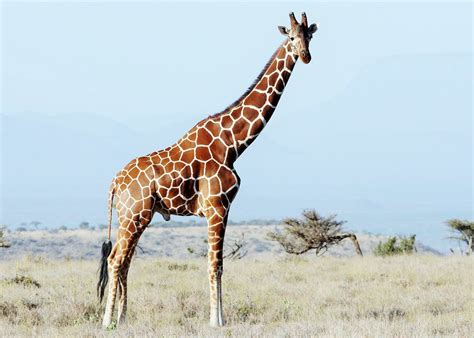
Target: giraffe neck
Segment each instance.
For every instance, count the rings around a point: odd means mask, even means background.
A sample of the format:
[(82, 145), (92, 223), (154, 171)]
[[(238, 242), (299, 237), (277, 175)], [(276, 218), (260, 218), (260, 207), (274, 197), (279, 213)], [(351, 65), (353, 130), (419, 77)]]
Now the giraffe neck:
[(222, 115), (221, 122), (224, 128), (229, 128), (231, 131), (230, 140), (236, 152), (236, 158), (251, 144), (260, 133), (270, 119), (277, 105), (297, 60), (297, 56), (294, 55), (288, 40), (279, 47), (263, 71), (249, 91), (245, 94)]

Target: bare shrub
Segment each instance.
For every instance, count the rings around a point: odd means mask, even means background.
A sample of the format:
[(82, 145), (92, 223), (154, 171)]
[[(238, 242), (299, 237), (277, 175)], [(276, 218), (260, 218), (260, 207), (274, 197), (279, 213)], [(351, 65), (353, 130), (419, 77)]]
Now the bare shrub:
[(23, 299), (22, 301), (15, 304), (8, 302), (4, 302), (0, 303), (0, 319), (3, 317), (10, 323), (14, 325), (20, 325), (37, 326), (43, 324), (43, 319), (40, 314), (38, 310), (40, 305), (38, 303)]
[(168, 269), (171, 271), (187, 271), (188, 269), (191, 270), (197, 270), (199, 269), (198, 266), (197, 266), (193, 264), (187, 265), (189, 264), (183, 264), (173, 263), (168, 265)]
[(7, 284), (16, 284), (21, 285), (25, 287), (33, 287), (40, 288), (41, 284), (36, 280), (30, 276), (24, 275), (16, 275), (15, 277), (10, 279), (6, 279)]
[(397, 308), (386, 308), (382, 307), (381, 309), (372, 309), (367, 311), (363, 313), (358, 313), (356, 316), (357, 319), (365, 318), (369, 319), (384, 320), (392, 321), (400, 319), (402, 319), (406, 317), (406, 313), (403, 309)]
[(224, 252), (223, 258), (236, 259), (241, 259), (246, 256), (248, 252), (245, 248), (247, 246), (247, 242), (244, 237), (244, 233), (242, 233), (240, 238), (237, 239), (231, 242), (231, 244), (225, 244), (226, 248)]
[(342, 233), (342, 225), (346, 222), (336, 220), (336, 215), (331, 215), (327, 217), (322, 217), (314, 210), (307, 210), (303, 212), (303, 219), (289, 218), (283, 220), (285, 228), (283, 234), (276, 232), (269, 232), (268, 237), (272, 240), (277, 241), (284, 249), (288, 253), (298, 255), (314, 250), (317, 255), (323, 255), (331, 246), (336, 245), (346, 238), (350, 238), (354, 244), (356, 253), (362, 257), (362, 253), (357, 238), (353, 233)]
[(10, 322), (15, 322), (16, 318), (18, 314), (18, 308), (15, 304), (8, 302), (4, 302), (0, 303), (0, 317), (4, 317), (5, 318)]
[[(246, 249), (248, 243), (244, 237), (243, 232), (239, 238), (234, 240), (229, 243), (229, 241), (224, 242), (224, 248), (223, 259), (229, 259), (236, 260), (241, 259), (246, 256), (248, 252)], [(190, 254), (198, 257), (207, 258), (208, 252), (207, 246), (209, 242), (204, 238), (203, 242), (206, 246), (202, 246), (198, 249), (193, 248), (188, 246), (187, 250)]]

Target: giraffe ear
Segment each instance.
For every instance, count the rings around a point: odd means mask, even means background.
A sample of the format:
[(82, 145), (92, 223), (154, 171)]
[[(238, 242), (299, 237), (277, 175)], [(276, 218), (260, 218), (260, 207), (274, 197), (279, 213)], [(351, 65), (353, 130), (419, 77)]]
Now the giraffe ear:
[(311, 24), (308, 29), (308, 33), (312, 34), (316, 32), (317, 31), (319, 27), (319, 23), (314, 23), (316, 24)]
[(286, 27), (282, 26), (278, 26), (278, 28), (281, 34), (286, 35), (288, 35), (289, 31)]

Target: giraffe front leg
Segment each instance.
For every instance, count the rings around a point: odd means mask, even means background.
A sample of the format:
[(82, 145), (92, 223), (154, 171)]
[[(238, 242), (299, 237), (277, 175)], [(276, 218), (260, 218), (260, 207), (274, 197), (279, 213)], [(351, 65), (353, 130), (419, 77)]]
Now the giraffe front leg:
[(222, 284), (221, 279), (223, 272), (223, 247), (225, 231), (227, 220), (226, 209), (217, 207), (219, 208), (210, 208), (213, 210), (208, 217), (208, 260), (210, 291), (210, 325), (213, 327), (220, 327), (225, 324), (223, 315), (222, 296)]

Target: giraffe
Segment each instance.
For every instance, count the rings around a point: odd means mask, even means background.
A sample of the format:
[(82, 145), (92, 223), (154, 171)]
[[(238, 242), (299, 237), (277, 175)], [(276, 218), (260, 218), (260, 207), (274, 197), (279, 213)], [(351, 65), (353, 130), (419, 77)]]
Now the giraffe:
[[(116, 299), (118, 295), (118, 323), (125, 323), (127, 308), (127, 277), (132, 257), (139, 239), (155, 213), (160, 213), (165, 220), (169, 220), (171, 215), (195, 215), (207, 218), (208, 228), (208, 265), (210, 296), (210, 326), (224, 326), (221, 279), (223, 271), (223, 243), (230, 206), (238, 191), (241, 181), (234, 167), (235, 161), (256, 138), (271, 118), (298, 59), (308, 64), (312, 59), (308, 48), (313, 35), (319, 29), (317, 24), (308, 25), (306, 14), (302, 13), (301, 24), (290, 12), (290, 29), (279, 25), (278, 30), (287, 37), (273, 55), (253, 84), (240, 98), (223, 111), (199, 122), (172, 146), (131, 160), (115, 177), (109, 188), (108, 211), (108, 240), (102, 245), (102, 260), (97, 288), (99, 298), (101, 302), (110, 276), (110, 283), (102, 326), (108, 327), (111, 323)], [(115, 197), (119, 226), (116, 242), (112, 248), (111, 237), (112, 205)]]

